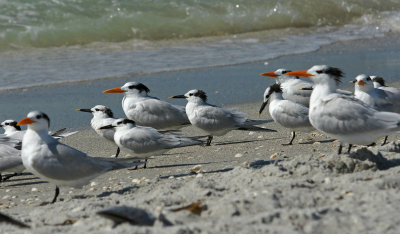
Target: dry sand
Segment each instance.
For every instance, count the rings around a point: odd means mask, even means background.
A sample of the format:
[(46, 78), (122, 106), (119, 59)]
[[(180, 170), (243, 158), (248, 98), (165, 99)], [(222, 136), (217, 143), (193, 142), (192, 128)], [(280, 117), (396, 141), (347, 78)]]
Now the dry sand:
[[(264, 133), (233, 131), (222, 137), (215, 137), (211, 147), (197, 146), (172, 150), (166, 155), (149, 160), (147, 169), (114, 171), (103, 175), (81, 189), (61, 188), (59, 199), (55, 204), (41, 205), (41, 203), (52, 199), (55, 186), (29, 174), (13, 178), (0, 185), (0, 211), (30, 225), (32, 229), (24, 229), (0, 223), (2, 233), (132, 233), (353, 233), (399, 233), (400, 183), (400, 144), (392, 142), (384, 147), (355, 147), (352, 154), (336, 155), (338, 142), (334, 142), (316, 131), (310, 134), (299, 133), (293, 146), (280, 146), (289, 141), (290, 131), (270, 122), (264, 126), (278, 130), (278, 133)], [(113, 222), (96, 214), (99, 209), (123, 205), (146, 209), (156, 217), (163, 216), (174, 225), (165, 227), (160, 220), (152, 226), (136, 226), (126, 223), (115, 226)], [(108, 157), (115, 153), (116, 147), (97, 136), (93, 130), (86, 130), (62, 141), (92, 155)], [(170, 211), (198, 201), (202, 201), (200, 216), (186, 210), (175, 212)], [(260, 102), (238, 106), (241, 111), (248, 113), (250, 118), (256, 118)], [(187, 135), (202, 134), (191, 126), (182, 131)], [(196, 165), (202, 166), (196, 174), (189, 171)], [(264, 113), (263, 118), (270, 118)]]

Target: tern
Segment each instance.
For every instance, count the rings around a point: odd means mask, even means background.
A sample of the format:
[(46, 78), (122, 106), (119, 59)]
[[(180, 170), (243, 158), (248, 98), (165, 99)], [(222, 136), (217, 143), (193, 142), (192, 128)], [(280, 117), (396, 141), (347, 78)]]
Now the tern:
[(269, 112), (273, 120), (284, 127), (292, 130), (292, 137), (289, 143), (282, 145), (292, 145), (294, 139), (296, 135), (295, 131), (311, 132), (313, 129), (308, 116), (309, 108), (303, 105), (290, 100), (285, 100), (283, 97), (283, 93), (282, 88), (280, 84), (274, 84), (267, 88), (267, 93), (264, 97), (264, 102), (263, 102), (259, 111), (259, 117), (270, 100), (269, 107)]
[(56, 185), (55, 194), (52, 203), (55, 202), (59, 194), (59, 186), (67, 186), (79, 188), (88, 183), (94, 178), (108, 171), (137, 166), (143, 163), (134, 162), (130, 159), (104, 158), (100, 157), (90, 157), (85, 153), (59, 142), (55, 138), (48, 134), (48, 130), (50, 122), (49, 118), (45, 113), (38, 111), (30, 111), (26, 118), (18, 122), (17, 126), (24, 125), (28, 125), (28, 128), (23, 138), (21, 155), (23, 164), (27, 170), (43, 179)]
[(381, 112), (376, 110), (354, 97), (337, 93), (337, 86), (343, 76), (343, 72), (337, 68), (324, 65), (316, 65), (307, 70), (290, 72), (287, 75), (305, 77), (310, 79), (314, 82), (314, 86), (310, 101), (309, 119), (313, 127), (329, 136), (341, 140), (338, 153), (341, 154), (343, 141), (349, 143), (349, 147), (348, 152), (350, 152), (352, 144), (367, 145), (375, 142), (380, 137), (396, 133), (400, 131), (400, 114), (388, 112)]
[(246, 118), (246, 114), (241, 112), (237, 112), (236, 109), (227, 109), (212, 105), (207, 103), (207, 97), (205, 91), (195, 89), (187, 92), (186, 94), (182, 95), (171, 96), (170, 98), (185, 98), (188, 102), (186, 106), (186, 112), (191, 124), (199, 128), (208, 133), (207, 146), (209, 146), (214, 136), (222, 136), (232, 130), (260, 131), (273, 132), (277, 132), (274, 130), (253, 126), (269, 122), (269, 120), (251, 120)]
[(115, 129), (114, 142), (120, 147), (133, 154), (133, 157), (139, 159), (147, 159), (152, 156), (160, 155), (174, 148), (178, 148), (183, 147), (203, 144), (203, 141), (197, 139), (204, 136), (194, 137), (187, 137), (171, 132), (163, 133), (151, 127), (137, 126), (133, 120), (127, 119), (119, 119), (110, 125), (101, 127), (100, 129)]
[(19, 126), (17, 126), (17, 121), (9, 119), (2, 122), (0, 125), (4, 130), (4, 134), (9, 137), (17, 140), (22, 141), (23, 136), (25, 133), (25, 131), (22, 131), (21, 127)]
[[(276, 83), (280, 83), (282, 90), (283, 99), (292, 101), (303, 105), (307, 107), (309, 106), (309, 102), (312, 90), (313, 83), (302, 80), (297, 77), (284, 75), (286, 73), (291, 71), (286, 69), (282, 68), (277, 70), (274, 72), (270, 72), (262, 73), (259, 75), (268, 77), (277, 78)], [(267, 89), (264, 94), (264, 98), (267, 94)]]
[(355, 84), (354, 96), (368, 105), (379, 111), (386, 111), (400, 113), (400, 105), (397, 109), (397, 104), (393, 93), (382, 90), (383, 89), (374, 88), (372, 81), (370, 77), (364, 74), (359, 74), (351, 83)]
[(129, 82), (121, 87), (110, 89), (103, 92), (106, 93), (124, 93), (124, 97), (122, 101), (122, 107), (127, 118), (136, 122), (136, 124), (143, 126), (147, 126), (155, 128), (159, 130), (175, 130), (181, 128), (190, 124), (187, 116), (185, 112), (185, 108), (181, 106), (177, 106), (148, 95), (150, 91), (144, 84), (136, 82)]
[(374, 87), (386, 91), (390, 92), (397, 96), (397, 97), (400, 96), (400, 88), (393, 87), (387, 86), (385, 85), (385, 81), (382, 77), (376, 76), (370, 76), (371, 80), (372, 79)]
[[(94, 129), (96, 133), (107, 140), (112, 142), (115, 143), (114, 140), (115, 129), (100, 129), (101, 127), (106, 126), (111, 124), (116, 120), (111, 109), (103, 105), (97, 105), (89, 109), (77, 109), (77, 111), (92, 113), (93, 117), (91, 120), (91, 125), (92, 129)], [(120, 152), (120, 148), (118, 147), (115, 156), (117, 158)]]

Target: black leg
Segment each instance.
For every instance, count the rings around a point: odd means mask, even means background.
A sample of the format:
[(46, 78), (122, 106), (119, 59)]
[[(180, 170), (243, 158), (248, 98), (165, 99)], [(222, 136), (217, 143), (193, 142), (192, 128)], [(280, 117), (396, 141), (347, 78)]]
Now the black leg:
[(209, 135), (207, 139), (207, 141), (206, 146), (210, 146), (211, 144), (211, 140), (212, 142), (213, 136), (211, 135)]
[(385, 136), (385, 138), (382, 144), (380, 145), (382, 146), (386, 144), (387, 142), (388, 136)]
[(60, 187), (56, 186), (55, 193), (54, 197), (51, 203), (55, 203), (59, 194), (60, 190), (59, 192), (59, 188)]
[(145, 159), (145, 163), (143, 168), (147, 168), (147, 159)]
[(343, 146), (341, 142), (340, 143), (338, 151), (338, 154), (341, 154), (342, 152), (342, 150)]
[(295, 131), (292, 131), (291, 134), (292, 137), (289, 143), (285, 144), (281, 144), (284, 146), (288, 145), (292, 145), (294, 139), (296, 135), (295, 136)]
[(348, 149), (347, 153), (350, 153), (351, 149), (353, 145), (351, 144), (350, 143)]
[(117, 151), (115, 157), (116, 158), (117, 158), (120, 152), (120, 148), (118, 146)]
[(5, 181), (11, 178), (12, 177), (16, 176), (20, 173), (12, 173), (14, 174), (10, 174), (8, 175), (3, 177), (3, 181)]
[(2, 180), (2, 176), (0, 172), (0, 182), (4, 181)]

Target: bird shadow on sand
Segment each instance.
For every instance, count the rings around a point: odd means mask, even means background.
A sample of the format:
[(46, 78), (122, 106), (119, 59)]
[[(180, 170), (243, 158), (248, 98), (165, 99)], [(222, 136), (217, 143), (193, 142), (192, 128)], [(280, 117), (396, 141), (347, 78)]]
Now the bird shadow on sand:
[(250, 140), (238, 141), (222, 142), (215, 143), (214, 145), (218, 146), (225, 145), (242, 144), (254, 142), (263, 142), (271, 140), (276, 140), (283, 139), (283, 137), (279, 138), (274, 138), (260, 139)]
[[(169, 175), (158, 177), (161, 179), (167, 179), (171, 177), (172, 175), (175, 178), (183, 177), (187, 176), (196, 175), (196, 173), (188, 172), (190, 173), (185, 173)], [(216, 173), (227, 172), (233, 170), (233, 168), (223, 168), (225, 169), (221, 169), (210, 171), (202, 172), (202, 174), (211, 174)]]
[[(49, 182), (45, 181), (34, 181), (36, 182), (31, 182), (21, 183), (8, 185), (8, 187), (17, 187), (22, 186), (33, 185), (47, 183)], [(36, 178), (33, 179), (40, 179), (36, 177)]]
[(176, 167), (187, 166), (204, 165), (215, 163), (216, 162), (207, 162), (205, 163), (193, 163), (179, 164), (165, 165), (150, 167), (147, 168), (149, 169), (166, 168)]
[(249, 167), (255, 169), (259, 169), (265, 166), (274, 164), (278, 162), (279, 162), (284, 160), (256, 160), (258, 161), (254, 161), (250, 163), (249, 162)]
[(101, 198), (110, 196), (112, 194), (117, 194), (122, 195), (126, 193), (139, 188), (139, 186), (133, 185), (135, 186), (131, 186), (123, 188), (119, 190), (113, 191), (106, 191), (101, 193), (101, 194), (95, 196)]
[(313, 144), (317, 142), (322, 143), (322, 144), (325, 143), (330, 143), (335, 141), (337, 139), (330, 139), (326, 140), (313, 140), (305, 142), (298, 143), (301, 144), (306, 144), (304, 145), (309, 144)]

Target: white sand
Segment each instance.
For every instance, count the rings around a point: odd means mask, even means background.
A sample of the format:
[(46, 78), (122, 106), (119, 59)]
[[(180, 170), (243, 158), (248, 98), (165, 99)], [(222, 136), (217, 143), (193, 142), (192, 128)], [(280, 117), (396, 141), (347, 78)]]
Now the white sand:
[[(237, 131), (232, 132), (223, 137), (215, 137), (212, 146), (208, 147), (197, 146), (172, 150), (166, 155), (149, 160), (147, 169), (114, 171), (97, 178), (92, 183), (80, 189), (61, 188), (59, 199), (56, 203), (40, 206), (42, 202), (52, 200), (55, 186), (30, 175), (15, 177), (0, 185), (0, 211), (26, 223), (32, 227), (31, 231), (35, 233), (102, 233), (106, 232), (121, 233), (264, 233), (298, 233), (398, 233), (400, 188), (400, 144), (391, 143), (383, 147), (355, 148), (350, 156), (346, 154), (340, 156), (336, 154), (338, 144), (316, 132), (309, 134), (299, 133), (293, 146), (280, 146), (289, 141), (289, 131), (271, 123), (264, 126), (278, 130), (278, 133), (253, 133)], [(113, 222), (96, 214), (97, 210), (119, 205), (124, 205), (142, 208), (151, 212), (157, 217), (161, 213), (175, 225), (164, 228), (159, 220), (151, 227), (135, 226), (125, 223), (114, 227)], [(92, 155), (107, 157), (115, 153), (116, 147), (97, 136), (92, 130), (86, 130), (64, 140), (64, 142)], [(206, 209), (199, 216), (187, 211), (174, 212), (170, 210), (187, 205), (200, 200)], [(249, 117), (255, 118), (260, 103), (239, 106), (240, 110), (249, 113)], [(10, 225), (0, 223), (1, 233), (30, 232)], [(189, 135), (202, 134), (192, 127), (184, 128), (184, 133)], [(201, 165), (200, 174), (194, 174), (189, 170), (197, 165)], [(317, 143), (301, 144), (308, 141), (309, 136)], [(60, 225), (69, 220), (74, 224)], [(271, 160), (271, 155), (277, 156)]]

